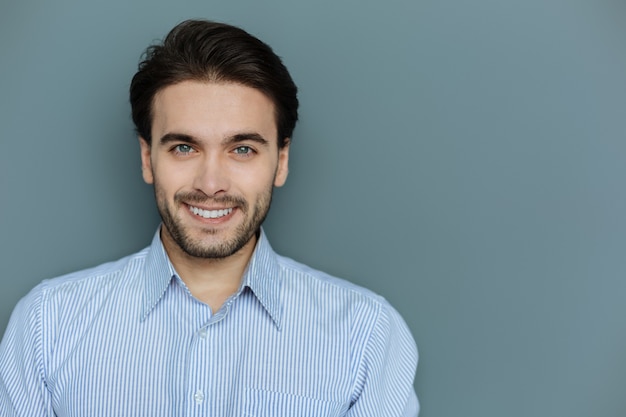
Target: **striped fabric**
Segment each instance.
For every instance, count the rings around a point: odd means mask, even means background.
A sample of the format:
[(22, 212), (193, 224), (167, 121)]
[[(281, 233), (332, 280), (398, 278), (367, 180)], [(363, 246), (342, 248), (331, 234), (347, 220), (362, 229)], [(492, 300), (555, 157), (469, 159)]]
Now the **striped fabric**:
[(321, 417), (326, 416), (417, 416), (419, 407), (412, 385), (417, 361), (416, 346), (402, 318), (383, 298), (357, 286), (309, 268), (274, 253), (262, 233), (239, 290), (213, 315), (207, 305), (194, 298), (175, 272), (156, 233), (151, 246), (134, 255), (98, 267), (43, 282), (18, 303), (0, 346), (0, 416), (48, 416), (71, 417), (122, 416), (214, 416), (218, 417), (267, 416)]

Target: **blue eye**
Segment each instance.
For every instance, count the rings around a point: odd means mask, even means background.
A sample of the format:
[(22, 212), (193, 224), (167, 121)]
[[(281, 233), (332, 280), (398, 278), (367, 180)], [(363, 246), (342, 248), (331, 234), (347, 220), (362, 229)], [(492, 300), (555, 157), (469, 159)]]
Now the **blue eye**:
[(250, 147), (246, 146), (240, 146), (236, 148), (235, 147), (234, 153), (244, 155), (252, 153), (252, 149)]
[(190, 145), (186, 144), (179, 144), (174, 147), (174, 151), (179, 154), (188, 154), (192, 152), (194, 150), (193, 149)]

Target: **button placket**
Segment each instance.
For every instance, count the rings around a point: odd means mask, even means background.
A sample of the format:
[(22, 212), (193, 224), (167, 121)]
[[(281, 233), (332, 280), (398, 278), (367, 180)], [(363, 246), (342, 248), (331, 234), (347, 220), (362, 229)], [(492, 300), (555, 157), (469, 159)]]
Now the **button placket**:
[(211, 403), (210, 388), (210, 382), (203, 375), (202, 369), (206, 369), (207, 365), (206, 360), (211, 356), (206, 354), (209, 347), (206, 342), (209, 336), (207, 325), (211, 318), (211, 315), (204, 306), (198, 304), (198, 308), (195, 312), (195, 327), (192, 334), (192, 342), (190, 346), (190, 355), (187, 362), (188, 370), (188, 400), (186, 401), (188, 405), (187, 415), (192, 416), (200, 416), (205, 415), (207, 408)]

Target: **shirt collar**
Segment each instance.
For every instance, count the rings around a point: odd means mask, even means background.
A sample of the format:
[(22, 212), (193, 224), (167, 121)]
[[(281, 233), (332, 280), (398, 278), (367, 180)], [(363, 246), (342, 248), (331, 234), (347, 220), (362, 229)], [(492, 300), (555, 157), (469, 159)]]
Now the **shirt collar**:
[(253, 254), (247, 267), (242, 280), (242, 288), (248, 287), (271, 317), (279, 330), (281, 327), (282, 306), (281, 304), (281, 291), (282, 277), (276, 254), (273, 250), (262, 228)]
[(164, 295), (174, 275), (174, 270), (167, 255), (160, 238), (160, 226), (156, 232), (149, 248), (144, 267), (143, 281), (144, 287), (141, 320), (145, 320)]
[[(240, 292), (248, 287), (273, 320), (276, 326), (280, 329), (282, 311), (280, 299), (281, 281), (280, 269), (276, 254), (273, 250), (262, 228), (254, 251), (243, 276)], [(146, 258), (144, 269), (144, 290), (141, 319), (145, 320), (162, 298), (166, 292), (172, 279), (175, 275), (175, 270), (169, 259), (161, 241), (159, 228), (154, 236)]]

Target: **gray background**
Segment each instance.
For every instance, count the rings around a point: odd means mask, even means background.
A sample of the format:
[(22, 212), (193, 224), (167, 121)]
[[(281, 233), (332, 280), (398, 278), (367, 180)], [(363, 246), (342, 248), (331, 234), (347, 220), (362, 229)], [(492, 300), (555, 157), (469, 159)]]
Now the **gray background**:
[(404, 316), (418, 343), (421, 355), (416, 384), (424, 416), (626, 416), (626, 260), (625, 125), (626, 95), (626, 7), (623, 1), (612, 0), (334, 1), (253, 0), (207, 1), (89, 1), (0, 0), (0, 263), (2, 270), (0, 301), (0, 333), (18, 299), (42, 279), (117, 258), (147, 245), (158, 223), (151, 189), (142, 183), (138, 150), (129, 116), (127, 88), (143, 48), (186, 17), (206, 17), (240, 25), (269, 43), (284, 59), (301, 89), (301, 122), (295, 134), (288, 185), (278, 191), (266, 229), (277, 251), (368, 287), (386, 296)]

